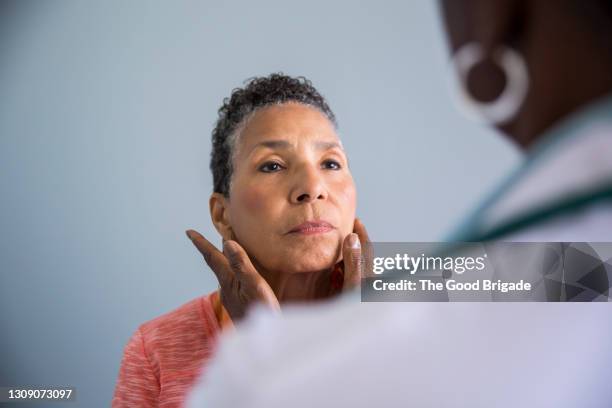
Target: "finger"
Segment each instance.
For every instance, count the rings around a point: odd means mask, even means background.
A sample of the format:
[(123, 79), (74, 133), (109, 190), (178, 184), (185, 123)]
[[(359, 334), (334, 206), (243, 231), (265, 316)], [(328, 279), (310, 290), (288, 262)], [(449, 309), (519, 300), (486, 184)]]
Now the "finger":
[(236, 241), (229, 240), (224, 242), (224, 253), (229, 261), (229, 265), (235, 275), (246, 287), (250, 292), (249, 294), (255, 298), (271, 306), (275, 307), (279, 306), (278, 299), (266, 281), (256, 270), (246, 252)]
[(371, 242), (365, 226), (359, 218), (356, 218), (354, 224), (354, 232), (358, 234), (362, 247), (363, 261), (362, 270), (364, 277), (371, 276), (372, 271), (373, 255), (373, 250)]
[(362, 243), (369, 243), (370, 239), (364, 224), (363, 223), (359, 218), (355, 218), (354, 224), (354, 228), (353, 232), (357, 233)]
[(345, 288), (352, 288), (357, 286), (360, 284), (361, 276), (362, 258), (361, 260), (361, 246), (359, 236), (355, 233), (351, 233), (344, 240), (343, 246), (344, 274), (345, 272), (344, 278)]
[(221, 286), (225, 286), (230, 281), (233, 276), (233, 272), (225, 255), (221, 252), (203, 236), (195, 230), (187, 230), (186, 234), (198, 250), (203, 256), (205, 261), (216, 276), (218, 281)]

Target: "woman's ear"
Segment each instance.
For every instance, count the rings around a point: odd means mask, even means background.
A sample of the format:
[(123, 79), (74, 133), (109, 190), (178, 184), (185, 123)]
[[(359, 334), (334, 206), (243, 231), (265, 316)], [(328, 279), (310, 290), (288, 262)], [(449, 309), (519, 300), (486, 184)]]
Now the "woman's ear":
[(230, 220), (229, 213), (229, 202), (228, 198), (221, 194), (216, 192), (211, 194), (209, 201), (209, 206), (211, 219), (216, 229), (224, 240), (228, 240), (233, 239), (233, 232), (229, 220)]

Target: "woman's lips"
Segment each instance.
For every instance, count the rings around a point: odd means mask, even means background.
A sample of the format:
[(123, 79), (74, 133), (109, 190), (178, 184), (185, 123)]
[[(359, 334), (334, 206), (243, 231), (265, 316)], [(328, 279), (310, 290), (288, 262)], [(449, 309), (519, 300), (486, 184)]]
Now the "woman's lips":
[(325, 233), (330, 231), (334, 229), (332, 225), (325, 221), (309, 221), (301, 224), (295, 227), (288, 232), (291, 234), (302, 234), (307, 235)]

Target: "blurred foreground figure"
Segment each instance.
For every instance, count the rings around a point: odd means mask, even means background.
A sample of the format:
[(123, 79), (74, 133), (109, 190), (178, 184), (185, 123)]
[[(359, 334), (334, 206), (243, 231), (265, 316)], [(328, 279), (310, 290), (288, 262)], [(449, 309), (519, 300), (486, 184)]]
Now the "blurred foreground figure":
[[(401, 303), (372, 304), (358, 303), (358, 293), (315, 310), (288, 309), (280, 319), (260, 310), (222, 346), (208, 374), (193, 392), (190, 407), (367, 407), (446, 406), (477, 407), (612, 407), (612, 310), (607, 303), (471, 303), (467, 304)], [(441, 4), (459, 84), (458, 98), (465, 112), (500, 130), (526, 151), (524, 164), (475, 213), (451, 239), (458, 241), (506, 240), (511, 241), (612, 241), (612, 1), (590, 1), (446, 0)], [(600, 284), (610, 286), (612, 271), (604, 270)]]

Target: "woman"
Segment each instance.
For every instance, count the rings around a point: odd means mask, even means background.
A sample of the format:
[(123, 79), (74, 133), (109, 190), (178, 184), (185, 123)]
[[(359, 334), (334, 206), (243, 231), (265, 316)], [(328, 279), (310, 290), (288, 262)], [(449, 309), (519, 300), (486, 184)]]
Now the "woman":
[(212, 139), (211, 168), (215, 187), (209, 201), (211, 218), (224, 243), (222, 254), (198, 232), (189, 229), (187, 234), (217, 276), (221, 290), (194, 300), (167, 314), (141, 325), (126, 346), (112, 406), (149, 406), (173, 407), (181, 405), (187, 391), (213, 352), (218, 334), (243, 316), (251, 303), (261, 302), (276, 310), (286, 301), (308, 301), (327, 298), (358, 282), (360, 275), (360, 240), (367, 240), (365, 229), (355, 218), (356, 194), (346, 155), (336, 132), (335, 117), (324, 99), (306, 79), (274, 74), (267, 77), (251, 79), (243, 89), (236, 89), (221, 107)]

